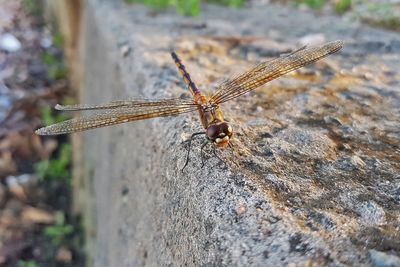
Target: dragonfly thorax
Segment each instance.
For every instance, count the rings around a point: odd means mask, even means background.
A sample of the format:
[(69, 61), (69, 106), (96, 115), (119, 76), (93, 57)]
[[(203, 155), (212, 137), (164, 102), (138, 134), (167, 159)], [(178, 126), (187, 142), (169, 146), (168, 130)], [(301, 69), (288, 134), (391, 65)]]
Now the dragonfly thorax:
[(232, 127), (226, 122), (224, 121), (219, 121), (221, 122), (217, 122), (210, 124), (206, 131), (207, 137), (210, 141), (212, 141), (216, 146), (220, 147), (224, 147), (229, 144), (230, 138), (232, 137), (233, 131)]

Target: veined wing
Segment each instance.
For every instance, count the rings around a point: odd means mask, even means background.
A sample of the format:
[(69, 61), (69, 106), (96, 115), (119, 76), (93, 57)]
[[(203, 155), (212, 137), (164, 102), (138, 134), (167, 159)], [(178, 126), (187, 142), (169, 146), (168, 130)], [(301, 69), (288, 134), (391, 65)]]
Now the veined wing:
[(113, 101), (108, 103), (100, 104), (83, 104), (61, 105), (57, 104), (55, 107), (56, 110), (67, 111), (93, 110), (125, 108), (151, 107), (171, 105), (179, 105), (184, 104), (193, 105), (191, 100), (186, 101), (180, 98), (173, 98), (171, 99), (134, 99)]
[(36, 133), (40, 135), (55, 135), (71, 133), (128, 122), (158, 117), (170, 116), (197, 110), (198, 105), (193, 100), (171, 99), (164, 99), (166, 100), (150, 101), (142, 101), (138, 100), (126, 101), (119, 101), (98, 105), (72, 105), (66, 106), (56, 105), (57, 109), (62, 110), (103, 110), (94, 114), (76, 118), (38, 129)]
[(318, 47), (306, 48), (301, 48), (290, 54), (273, 60), (261, 63), (252, 69), (232, 79), (222, 83), (216, 91), (212, 95), (209, 101), (217, 104), (222, 103), (237, 97), (257, 88), (262, 85), (274, 79), (325, 57), (340, 50), (343, 46), (343, 42), (339, 40), (339, 41), (330, 42)]

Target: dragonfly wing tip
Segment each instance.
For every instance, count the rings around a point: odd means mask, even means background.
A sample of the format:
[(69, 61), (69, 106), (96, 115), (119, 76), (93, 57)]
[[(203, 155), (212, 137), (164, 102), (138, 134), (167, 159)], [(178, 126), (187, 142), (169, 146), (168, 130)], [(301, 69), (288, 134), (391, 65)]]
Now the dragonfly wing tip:
[(35, 133), (35, 134), (40, 135), (45, 135), (44, 131), (45, 133), (44, 128), (40, 128), (36, 130)]
[(337, 41), (333, 41), (332, 44), (339, 49), (341, 49), (342, 48), (344, 44), (343, 40), (335, 40)]
[(35, 132), (35, 134), (44, 136), (45, 135), (54, 135), (56, 134), (51, 132), (49, 127), (43, 127), (38, 129)]
[(59, 104), (55, 104), (57, 105), (54, 107), (56, 110), (63, 110), (63, 106)]

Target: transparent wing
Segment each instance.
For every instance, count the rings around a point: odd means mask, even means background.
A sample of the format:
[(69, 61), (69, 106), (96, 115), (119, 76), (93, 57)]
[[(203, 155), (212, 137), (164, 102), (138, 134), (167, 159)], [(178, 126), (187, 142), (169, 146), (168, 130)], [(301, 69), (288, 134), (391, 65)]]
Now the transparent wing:
[(339, 41), (330, 42), (318, 47), (309, 48), (303, 47), (288, 55), (269, 61), (261, 63), (252, 69), (227, 81), (223, 82), (213, 94), (209, 101), (217, 104), (222, 103), (242, 95), (274, 79), (325, 57), (340, 50), (343, 46), (343, 42), (339, 40)]
[(65, 105), (61, 105), (57, 104), (55, 107), (56, 110), (68, 111), (89, 110), (113, 109), (120, 108), (133, 108), (152, 107), (174, 105), (193, 105), (192, 101), (188, 100), (186, 101), (180, 98), (175, 98), (171, 99), (134, 99), (115, 101), (103, 104), (81, 104)]
[(71, 133), (128, 122), (132, 121), (141, 120), (158, 117), (170, 116), (197, 110), (197, 105), (193, 100), (171, 99), (165, 99), (167, 100), (147, 101), (143, 100), (123, 101), (119, 101), (98, 105), (72, 105), (66, 106), (56, 105), (57, 109), (62, 110), (103, 110), (94, 114), (73, 119), (38, 129), (36, 133), (40, 135), (55, 135)]

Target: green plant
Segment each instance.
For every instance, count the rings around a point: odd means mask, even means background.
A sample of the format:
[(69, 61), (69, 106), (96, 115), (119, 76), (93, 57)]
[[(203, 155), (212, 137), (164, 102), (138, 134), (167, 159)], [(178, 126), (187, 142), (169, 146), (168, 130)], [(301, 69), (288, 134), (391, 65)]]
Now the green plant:
[(125, 0), (125, 2), (130, 3), (142, 3), (149, 6), (153, 8), (160, 9), (166, 8), (166, 7), (170, 6), (172, 1), (170, 0)]
[(304, 0), (301, 2), (312, 8), (317, 9), (322, 8), (325, 4), (325, 0)]
[(42, 57), (42, 61), (47, 67), (47, 69), (48, 77), (52, 79), (62, 79), (66, 78), (67, 74), (67, 69), (64, 63), (64, 61), (61, 55), (61, 53), (57, 53), (62, 47), (64, 40), (63, 35), (59, 32), (57, 32), (53, 34), (52, 39), (52, 43), (54, 47), (58, 48), (60, 49), (52, 50), (48, 50), (42, 54), (41, 59)]
[[(72, 149), (70, 143), (65, 143), (60, 145), (57, 155), (52, 159), (44, 160), (39, 162), (35, 164), (35, 170), (37, 175), (40, 179), (53, 180), (59, 180), (63, 181), (68, 184), (70, 183), (70, 179), (71, 175), (70, 170), (70, 166), (72, 155)], [(41, 109), (42, 120), (45, 125), (49, 125), (64, 121), (70, 118), (64, 114), (66, 113), (57, 113), (56, 115), (50, 107), (45, 107)]]
[(50, 238), (53, 245), (55, 246), (59, 246), (65, 242), (67, 236), (73, 232), (74, 230), (73, 226), (69, 224), (66, 224), (65, 220), (65, 216), (63, 212), (57, 212), (55, 216), (55, 224), (44, 228), (44, 235)]
[(62, 34), (59, 32), (57, 32), (53, 34), (53, 39), (52, 37), (53, 45), (59, 48), (63, 48), (62, 47), (64, 40), (64, 38)]
[(20, 260), (17, 265), (19, 267), (39, 267), (39, 266), (35, 261), (31, 260), (26, 261)]
[(376, 27), (380, 27), (396, 31), (400, 31), (400, 17), (391, 3), (369, 3), (367, 6), (367, 12), (362, 12), (358, 14), (363, 22)]
[(66, 78), (67, 74), (67, 69), (64, 64), (63, 60), (51, 53), (47, 52), (45, 52), (42, 56), (42, 62), (47, 66), (47, 70), (48, 76), (52, 79), (62, 79)]
[(175, 3), (176, 8), (179, 13), (185, 15), (195, 16), (199, 14), (200, 12), (200, 1), (198, 0), (176, 0)]
[(29, 13), (36, 15), (37, 15), (41, 13), (42, 9), (40, 1), (34, 0), (23, 0), (22, 3), (23, 8)]
[(351, 8), (352, 4), (352, 0), (337, 0), (335, 4), (335, 8), (336, 12), (341, 13), (343, 13)]
[[(197, 16), (200, 12), (201, 0), (124, 0), (128, 3), (142, 3), (157, 9), (162, 9), (166, 8), (170, 6), (174, 6), (178, 12), (184, 15)], [(244, 4), (245, 0), (210, 0), (206, 2), (210, 2), (223, 5), (233, 7), (240, 7)]]
[(242, 7), (244, 4), (245, 0), (212, 0), (214, 1), (209, 1), (217, 4), (224, 5), (231, 7), (236, 8)]
[(65, 113), (60, 113), (54, 114), (52, 109), (51, 108), (46, 106), (41, 109), (41, 114), (42, 120), (46, 126), (47, 125), (54, 124), (65, 120), (69, 118)]
[(53, 180), (61, 180), (69, 184), (71, 175), (70, 167), (72, 152), (71, 144), (65, 143), (60, 146), (58, 157), (48, 160), (44, 160), (40, 162), (35, 164), (36, 173), (38, 177), (42, 179)]

